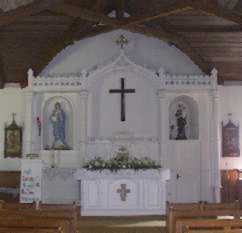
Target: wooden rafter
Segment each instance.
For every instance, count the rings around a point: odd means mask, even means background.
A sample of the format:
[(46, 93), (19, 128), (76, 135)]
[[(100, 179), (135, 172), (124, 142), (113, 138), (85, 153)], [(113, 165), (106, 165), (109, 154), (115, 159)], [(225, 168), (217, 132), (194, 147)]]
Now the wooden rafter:
[(219, 5), (217, 0), (211, 0), (209, 1), (204, 1), (206, 2), (200, 1), (195, 1), (190, 4), (194, 9), (198, 9), (210, 15), (219, 17), (229, 21), (232, 21), (239, 24), (240, 25), (242, 25), (242, 16), (237, 14), (235, 14), (237, 13), (233, 10), (224, 9)]
[(215, 32), (219, 33), (237, 32), (241, 32), (241, 27), (238, 25), (224, 25), (208, 26), (198, 26), (200, 27), (195, 26), (191, 26), (175, 25), (171, 25), (170, 28), (172, 31), (181, 32), (193, 32), (210, 33), (215, 33)]
[(72, 43), (75, 36), (75, 33), (78, 28), (79, 30), (79, 25), (81, 20), (78, 18), (79, 19), (75, 19), (73, 22), (65, 32), (52, 43), (48, 47), (46, 51), (42, 53), (42, 58), (41, 60), (42, 62), (38, 64), (37, 65), (35, 68), (37, 72), (37, 73), (41, 71), (62, 49)]
[(124, 18), (125, 9), (124, 6), (125, 8), (124, 0), (116, 0), (116, 7), (117, 19), (121, 20), (122, 19)]
[[(52, 9), (56, 12), (69, 15), (69, 16), (82, 18), (82, 19), (93, 22), (99, 22), (105, 25), (108, 25), (115, 29), (121, 28), (130, 31), (143, 33), (143, 34), (157, 37), (158, 38), (175, 44), (185, 53), (200, 67), (203, 72), (208, 73), (209, 69), (208, 65), (204, 62), (200, 55), (193, 51), (188, 42), (184, 38), (179, 35), (175, 34), (166, 31), (161, 28), (155, 30), (139, 23), (148, 21), (148, 19), (143, 21), (139, 20), (135, 22), (137, 23), (132, 22), (124, 24), (120, 24), (120, 21), (118, 20), (111, 19), (105, 15), (97, 14), (91, 11), (73, 6), (68, 4), (62, 4), (57, 7)], [(185, 0), (181, 6), (180, 3), (178, 8), (185, 6), (185, 2), (188, 3)], [(175, 10), (175, 7), (171, 8), (173, 9), (169, 8), (169, 12)], [(166, 13), (162, 14), (158, 16), (161, 17)]]
[(84, 20), (96, 23), (106, 24), (109, 25), (113, 25), (117, 26), (120, 25), (120, 21), (109, 18), (109, 17), (102, 14), (98, 13), (69, 4), (63, 3), (65, 4), (60, 4), (55, 7), (51, 8), (51, 11), (55, 12), (55, 13), (67, 15), (71, 17), (80, 18)]
[(229, 9), (233, 9), (239, 1), (240, 0), (231, 0), (224, 3), (224, 8)]
[(96, 26), (97, 27), (92, 27), (91, 26), (92, 30), (88, 30), (89, 32), (84, 31), (80, 33), (79, 31), (80, 27), (81, 26), (79, 25), (83, 23), (79, 18), (74, 20), (70, 27), (60, 36), (49, 45), (46, 51), (42, 53), (42, 56), (41, 61), (35, 68), (35, 72), (36, 70), (37, 74), (42, 71), (43, 68), (47, 66), (52, 59), (60, 52), (61, 52), (63, 48), (73, 43), (74, 40), (79, 40), (88, 37), (94, 36), (100, 33), (104, 33), (109, 31), (113, 29), (111, 27), (105, 26), (100, 27)]
[(117, 19), (118, 19), (120, 20), (124, 18), (125, 9), (124, 6), (125, 8), (124, 0), (116, 0), (116, 7)]
[[(93, 22), (97, 22), (110, 25), (116, 26), (132, 24), (138, 24), (146, 22), (164, 17), (182, 12), (193, 9), (188, 3), (191, 1), (183, 0), (175, 4), (170, 5), (165, 7), (160, 10), (159, 14), (157, 14), (150, 16), (145, 17), (133, 18), (132, 17), (128, 20), (126, 20), (123, 22), (120, 20), (112, 19), (102, 14), (94, 12), (89, 10), (74, 6), (70, 4), (60, 4), (55, 7), (54, 6), (51, 10), (55, 12), (55, 13), (64, 14), (73, 17), (79, 17), (85, 20)], [(122, 12), (124, 13), (124, 1), (122, 0), (117, 0), (117, 9)]]
[[(23, 18), (38, 14), (47, 9), (65, 16), (69, 16), (73, 17), (73, 23), (70, 28), (60, 34), (54, 40), (55, 34), (51, 35), (42, 50), (38, 55), (38, 62), (34, 62), (33, 67), (37, 74), (65, 47), (72, 43), (74, 40), (78, 40), (120, 28), (134, 32), (138, 32), (146, 35), (155, 37), (168, 42), (172, 42), (178, 48), (189, 56), (206, 74), (210, 68), (209, 66), (214, 64), (223, 75), (219, 77), (219, 83), (223, 83), (223, 80), (232, 80), (241, 79), (240, 74), (241, 60), (242, 62), (241, 39), (237, 32), (241, 31), (242, 17), (241, 6), (237, 5), (238, 9), (225, 5), (223, 7), (219, 5), (217, 0), (181, 0), (171, 1), (175, 4), (164, 5), (159, 11), (141, 16), (125, 18), (119, 16), (117, 19), (109, 17), (103, 13), (108, 9), (116, 9), (119, 15), (123, 16), (124, 7), (121, 6), (122, 0), (113, 0), (118, 4), (108, 4), (107, 0), (94, 0), (95, 3), (87, 9), (79, 7), (76, 5), (71, 5), (71, 1), (63, 0), (36, 0), (29, 4), (7, 12), (0, 11), (0, 27), (8, 25), (12, 23), (16, 23)], [(172, 17), (167, 19), (172, 20), (173, 26), (165, 21), (167, 16), (175, 15), (192, 9), (196, 10), (195, 15), (205, 12), (207, 15), (216, 16), (236, 23), (238, 24), (232, 24), (222, 21), (218, 24), (211, 24), (212, 20), (207, 20), (208, 24), (203, 22), (198, 28), (189, 23), (183, 24)], [(0, 55), (0, 88), (2, 88), (7, 78), (14, 75), (5, 75), (6, 71), (16, 72), (11, 67), (8, 69), (4, 68), (5, 62)], [(28, 21), (18, 25), (15, 33), (15, 27), (11, 27), (11, 33), (17, 36), (21, 34), (20, 27), (29, 28), (34, 26), (31, 17)], [(20, 80), (23, 71), (25, 77), (27, 64), (21, 61), (21, 64), (15, 64), (20, 75), (16, 76)], [(44, 32), (40, 41), (45, 40), (45, 28), (42, 23), (38, 28), (34, 28), (34, 33), (39, 33)], [(60, 23), (58, 19), (58, 23), (53, 26), (58, 34), (63, 29), (63, 24), (59, 30)], [(194, 16), (178, 16), (185, 21)], [(211, 33), (207, 35), (207, 32), (222, 32), (213, 37)], [(16, 44), (16, 48), (21, 45), (26, 46), (26, 43)], [(9, 35), (5, 31), (6, 41)], [(62, 17), (68, 20), (69, 24), (70, 17)], [(202, 17), (198, 17), (198, 22), (200, 22)], [(31, 51), (35, 49), (31, 44)], [(44, 22), (53, 22), (49, 19)], [(196, 32), (194, 35), (187, 32)], [(46, 30), (50, 30), (51, 27), (47, 27)], [(143, 9), (145, 5), (139, 8)], [(232, 32), (226, 34), (224, 32)]]
[(94, 3), (93, 10), (94, 11), (99, 13), (102, 12), (104, 5), (104, 1), (102, 0), (97, 0), (96, 3), (95, 5)]
[(4, 85), (6, 81), (6, 75), (4, 69), (2, 57), (0, 57), (0, 89), (4, 88)]
[[(124, 21), (116, 19), (112, 19), (102, 14), (78, 7), (73, 5), (67, 4), (62, 0), (37, 0), (32, 3), (27, 5), (3, 14), (0, 17), (0, 26), (4, 26), (24, 17), (36, 14), (44, 10), (49, 9), (57, 13), (67, 15), (76, 18), (80, 18), (91, 22), (104, 24), (106, 27), (103, 31), (107, 30), (108, 31), (114, 29), (121, 28), (132, 31), (154, 36), (160, 39), (171, 42), (177, 45), (184, 53), (188, 54), (191, 58), (206, 74), (209, 70), (207, 64), (203, 60), (199, 54), (192, 49), (186, 39), (175, 33), (164, 30), (160, 26), (159, 30), (151, 28), (143, 24), (150, 21), (189, 10), (193, 8), (199, 9), (215, 15), (221, 15), (221, 10), (214, 0), (197, 2), (199, 1), (185, 0), (177, 1), (173, 4), (164, 7), (158, 14), (136, 19), (131, 17), (128, 21)], [(75, 27), (70, 27), (72, 28), (63, 34), (62, 42), (57, 42), (47, 57), (54, 57), (64, 46), (71, 43), (75, 29)], [(119, 19), (123, 19), (124, 7), (124, 0), (117, 0), (117, 12), (120, 16)], [(97, 7), (99, 7), (101, 1), (97, 1)]]
[(137, 19), (131, 19), (125, 24), (138, 24), (150, 21), (157, 19), (158, 19), (172, 15), (178, 14), (178, 13), (194, 9), (187, 3), (189, 2), (186, 1), (179, 1), (174, 4), (164, 7), (159, 11), (159, 13), (154, 15), (145, 17), (141, 17)]
[(3, 26), (5, 26), (17, 21), (25, 17), (37, 14), (58, 4), (60, 4), (65, 0), (35, 0), (34, 2), (20, 7), (14, 10), (4, 13), (0, 15), (0, 27)]

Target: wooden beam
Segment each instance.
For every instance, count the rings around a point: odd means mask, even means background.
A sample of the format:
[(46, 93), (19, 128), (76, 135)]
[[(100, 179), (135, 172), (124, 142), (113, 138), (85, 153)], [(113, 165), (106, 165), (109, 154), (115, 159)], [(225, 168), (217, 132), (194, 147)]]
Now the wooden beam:
[(118, 20), (120, 20), (124, 18), (125, 9), (125, 5), (124, 0), (116, 0), (116, 15)]
[(74, 38), (74, 34), (76, 31), (78, 27), (79, 30), (80, 21), (82, 21), (78, 18), (79, 19), (75, 19), (68, 29), (60, 36), (50, 44), (45, 52), (43, 52), (40, 60), (41, 60), (34, 68), (37, 73), (40, 73), (45, 66), (64, 48), (66, 47), (73, 42)]
[(130, 25), (133, 24), (139, 24), (150, 21), (158, 19), (172, 15), (173, 15), (186, 11), (194, 9), (190, 6), (188, 1), (175, 1), (177, 2), (171, 5), (166, 6), (161, 9), (160, 10), (158, 14), (146, 17), (141, 17), (137, 19), (129, 19), (131, 20), (126, 23)]
[(89, 29), (85, 31), (81, 32), (79, 32), (80, 26), (83, 22), (79, 19), (75, 19), (69, 28), (60, 36), (55, 40), (51, 42), (46, 51), (42, 53), (40, 61), (34, 68), (37, 73), (37, 75), (47, 66), (54, 57), (66, 47), (71, 44), (72, 44), (74, 40), (78, 40), (97, 35), (97, 34), (102, 33), (109, 32), (107, 31), (113, 30), (113, 28), (108, 26), (103, 26), (97, 27), (99, 26), (92, 27), (92, 30)]
[(3, 61), (1, 55), (0, 58), (0, 89), (4, 88), (4, 85), (6, 81), (6, 74), (5, 74)]
[(82, 8), (68, 4), (64, 3), (65, 4), (60, 4), (55, 7), (54, 7), (49, 10), (53, 11), (58, 14), (63, 14), (72, 17), (76, 18), (80, 18), (87, 21), (109, 25), (116, 26), (120, 25), (120, 21), (118, 20), (112, 19), (107, 16), (104, 15), (99, 13), (96, 13), (92, 11)]
[(37, 14), (43, 11), (63, 2), (65, 0), (35, 0), (35, 1), (29, 4), (25, 5), (13, 10), (7, 12), (0, 15), (0, 27), (5, 26), (22, 19), (22, 18)]
[[(120, 21), (112, 19), (104, 15), (94, 13), (94, 12), (84, 9), (73, 6), (69, 4), (61, 4), (56, 7), (51, 9), (52, 11), (67, 15), (69, 16), (76, 17), (89, 21), (97, 23), (101, 23), (105, 25), (108, 25), (114, 29), (123, 28), (123, 29), (127, 29), (132, 31), (143, 32), (146, 34), (149, 34), (154, 35), (154, 31), (149, 29), (145, 26), (137, 23), (142, 21), (138, 20), (135, 24), (134, 22), (125, 24), (121, 24)], [(165, 31), (161, 30), (158, 32), (159, 38), (163, 37), (163, 40), (170, 41), (174, 39), (172, 34), (170, 33), (166, 33)], [(151, 33), (148, 32), (151, 31)]]
[(141, 24), (133, 23), (129, 23), (124, 25), (120, 24), (119, 20), (110, 19), (110, 18), (104, 15), (97, 14), (93, 12), (67, 4), (61, 4), (51, 10), (74, 17), (78, 17), (88, 21), (97, 22), (110, 26), (114, 29), (122, 28), (122, 29), (141, 33), (149, 36), (153, 36), (165, 41), (171, 42), (175, 44), (186, 54), (200, 67), (203, 72), (207, 73), (211, 70), (199, 54), (193, 50), (189, 44), (182, 35), (178, 35), (171, 32), (167, 32), (166, 30), (162, 30), (162, 28), (157, 29), (153, 29)]
[[(110, 17), (85, 9), (68, 4), (60, 4), (55, 7), (49, 10), (56, 12), (54, 13), (57, 13), (67, 15), (73, 17), (78, 17), (88, 21), (105, 24), (111, 25), (116, 27), (127, 25), (140, 24), (146, 22), (164, 17), (193, 9), (192, 7), (188, 5), (188, 1), (183, 0), (178, 3), (162, 8), (159, 14), (154, 15), (146, 17), (132, 18), (124, 20), (124, 22), (120, 20), (115, 19), (111, 19)], [(121, 8), (121, 11), (124, 11), (124, 4), (123, 0), (118, 0), (117, 7)]]
[(92, 9), (94, 12), (98, 12), (99, 13), (103, 11), (104, 5), (104, 1), (102, 0), (97, 0), (96, 5), (95, 3)]
[(161, 18), (166, 17), (173, 14), (178, 14), (178, 13), (190, 10), (195, 9), (201, 10), (210, 15), (217, 16), (236, 23), (242, 24), (242, 16), (236, 14), (234, 11), (222, 9), (220, 5), (218, 4), (217, 0), (194, 1), (190, 0), (184, 0), (180, 1), (177, 1), (173, 4), (165, 7), (160, 10), (159, 14), (154, 15), (146, 17), (142, 17), (134, 19), (131, 18), (127, 20), (127, 19), (123, 22), (120, 20), (112, 19), (107, 16), (85, 9), (74, 6), (66, 3), (62, 4), (58, 4), (55, 8), (53, 6), (51, 10), (55, 11), (56, 13), (63, 14), (73, 17), (79, 17), (88, 21), (111, 25), (115, 26), (133, 24), (139, 24)]
[(237, 32), (241, 32), (241, 28), (240, 26), (236, 24), (237, 25), (220, 25), (212, 26), (208, 25), (202, 26), (204, 25), (198, 26), (192, 26), (176, 25), (172, 25), (170, 26), (172, 31), (181, 32), (189, 32), (193, 33), (197, 32), (204, 33), (202, 32), (211, 33), (215, 33), (213, 32), (222, 33)]
[(239, 0), (229, 0), (231, 1), (224, 2), (224, 6), (223, 7), (227, 9), (232, 9), (238, 4)]
[(229, 21), (232, 21), (241, 25), (242, 25), (242, 16), (237, 14), (236, 13), (234, 10), (230, 10), (222, 8), (219, 4), (217, 0), (210, 0), (206, 2), (205, 3), (201, 1), (195, 1), (191, 3), (191, 5), (194, 9), (198, 9), (210, 15), (219, 17)]

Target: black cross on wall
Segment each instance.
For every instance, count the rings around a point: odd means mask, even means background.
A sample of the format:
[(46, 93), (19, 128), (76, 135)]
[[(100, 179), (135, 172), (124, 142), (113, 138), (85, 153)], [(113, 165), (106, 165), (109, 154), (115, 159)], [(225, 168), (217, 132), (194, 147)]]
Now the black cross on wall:
[(113, 89), (109, 90), (109, 93), (116, 93), (121, 94), (121, 121), (125, 121), (125, 94), (131, 93), (135, 93), (135, 89), (125, 89), (125, 79), (123, 78), (119, 79), (121, 80), (121, 89)]

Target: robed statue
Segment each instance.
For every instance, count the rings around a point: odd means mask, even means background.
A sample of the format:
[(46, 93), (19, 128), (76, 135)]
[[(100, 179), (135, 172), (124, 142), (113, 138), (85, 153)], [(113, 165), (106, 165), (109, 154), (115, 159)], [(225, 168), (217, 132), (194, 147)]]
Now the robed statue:
[(184, 112), (185, 107), (181, 104), (180, 105), (179, 103), (178, 108), (175, 114), (177, 127), (177, 134), (176, 139), (179, 140), (185, 140), (187, 139), (186, 132), (186, 128), (187, 122), (186, 115), (185, 117), (183, 110)]
[(64, 110), (62, 108), (60, 103), (58, 102), (56, 102), (54, 106), (54, 108), (51, 114), (50, 119), (51, 122), (53, 127), (53, 136), (54, 140), (53, 141), (52, 148), (50, 149), (64, 150), (69, 149), (69, 147), (66, 142), (66, 114)]

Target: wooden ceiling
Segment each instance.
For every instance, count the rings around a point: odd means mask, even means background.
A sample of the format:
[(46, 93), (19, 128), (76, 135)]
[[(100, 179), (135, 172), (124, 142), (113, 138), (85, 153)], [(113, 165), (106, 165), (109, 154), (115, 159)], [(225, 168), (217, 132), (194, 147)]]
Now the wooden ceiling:
[[(0, 87), (3, 88), (6, 82), (19, 82), (23, 88), (27, 83), (27, 71), (31, 66), (37, 74), (54, 58), (56, 54), (74, 41), (120, 28), (135, 32), (139, 32), (149, 36), (153, 36), (173, 44), (189, 56), (205, 73), (209, 73), (214, 66), (219, 70), (219, 83), (222, 84), (226, 81), (242, 81), (242, 32), (241, 28), (242, 22), (242, 0), (229, 0), (235, 2), (232, 7), (227, 4), (222, 5), (216, 0), (126, 0), (36, 0), (17, 8), (7, 11), (0, 11)], [(109, 17), (110, 12), (116, 12), (116, 18)]]

